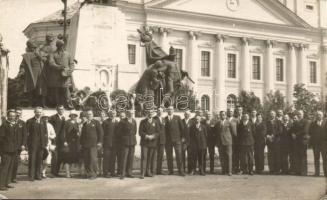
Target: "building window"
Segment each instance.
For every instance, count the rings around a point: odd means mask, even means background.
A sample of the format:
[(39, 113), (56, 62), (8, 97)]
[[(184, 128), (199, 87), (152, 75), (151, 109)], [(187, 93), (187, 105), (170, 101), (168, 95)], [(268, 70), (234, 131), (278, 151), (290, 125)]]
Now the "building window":
[(233, 94), (229, 94), (231, 95), (228, 95), (227, 100), (227, 109), (232, 109), (232, 110), (236, 108), (237, 101), (237, 97)]
[(236, 54), (229, 53), (227, 57), (229, 58), (227, 58), (228, 64), (228, 78), (236, 78)]
[(279, 58), (277, 58), (276, 61), (276, 81), (281, 82), (285, 81), (284, 80), (284, 64), (283, 59)]
[(204, 110), (210, 110), (210, 99), (208, 95), (203, 95), (201, 98), (201, 109)]
[(183, 63), (183, 50), (181, 49), (175, 49), (176, 53), (175, 61), (177, 65), (178, 68), (181, 69), (182, 69)]
[(201, 76), (208, 77), (210, 76), (210, 52), (208, 51), (201, 51)]
[(310, 83), (317, 83), (317, 63), (314, 61), (310, 61)]
[(254, 80), (260, 80), (261, 78), (261, 57), (259, 56), (253, 56), (252, 59), (252, 76)]
[(314, 10), (314, 6), (312, 5), (306, 5), (306, 9), (312, 11)]
[(136, 45), (128, 44), (128, 52), (129, 64), (136, 64)]

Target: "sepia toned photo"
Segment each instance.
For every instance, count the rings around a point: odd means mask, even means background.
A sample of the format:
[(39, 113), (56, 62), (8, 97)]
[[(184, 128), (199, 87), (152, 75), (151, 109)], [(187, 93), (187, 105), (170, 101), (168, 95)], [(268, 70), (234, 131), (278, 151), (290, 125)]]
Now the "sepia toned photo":
[(191, 200), (327, 200), (327, 0), (0, 0), (0, 199), (110, 199)]

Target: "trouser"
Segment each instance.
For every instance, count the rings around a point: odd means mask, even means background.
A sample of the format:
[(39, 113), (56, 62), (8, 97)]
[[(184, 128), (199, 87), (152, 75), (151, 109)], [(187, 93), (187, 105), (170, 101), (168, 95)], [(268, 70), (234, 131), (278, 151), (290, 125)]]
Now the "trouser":
[(251, 145), (242, 145), (241, 148), (241, 170), (244, 172), (242, 173), (251, 172), (253, 171), (253, 164), (254, 160), (253, 153), (253, 146)]
[(302, 144), (301, 142), (297, 142), (296, 146), (295, 157), (295, 170), (296, 174), (304, 176), (308, 175), (307, 174), (307, 145)]
[(222, 145), (218, 147), (220, 163), (221, 163), (222, 171), (223, 175), (225, 173), (232, 173), (232, 145)]
[(55, 106), (60, 105), (65, 105), (63, 106), (68, 107), (72, 106), (70, 90), (69, 87), (50, 87), (49, 90), (49, 94), (53, 95), (52, 96), (52, 98), (48, 99), (51, 101), (51, 105)]
[(97, 169), (98, 171), (97, 164), (97, 156), (98, 150), (97, 152), (97, 147), (89, 147), (87, 148), (83, 147), (83, 153), (84, 165), (87, 178), (88, 177), (96, 177), (97, 175)]
[(233, 152), (232, 156), (232, 160), (233, 170), (234, 172), (238, 172), (240, 169), (240, 145), (236, 144), (233, 144), (232, 147), (232, 152)]
[(186, 170), (186, 168), (189, 173), (190, 171), (190, 166), (189, 168), (190, 162), (190, 157), (192, 157), (188, 154), (190, 154), (188, 145), (186, 144), (182, 144), (182, 155), (181, 153), (182, 159), (182, 168), (185, 173)]
[(192, 172), (196, 171), (196, 162), (198, 165), (198, 169), (200, 173), (205, 173), (205, 167), (204, 163), (206, 162), (206, 158), (205, 160), (207, 149), (197, 149), (195, 148), (191, 150), (192, 154), (191, 169)]
[[(210, 169), (210, 173), (213, 173), (214, 171), (214, 164), (215, 148), (215, 144), (209, 144), (207, 150), (208, 148), (209, 161)], [(206, 169), (206, 161), (204, 164), (204, 168)]]
[(122, 169), (122, 174), (123, 178), (127, 173), (128, 176), (132, 175), (133, 165), (134, 158), (135, 146), (126, 146), (122, 148), (122, 165), (121, 163)]
[(0, 188), (4, 188), (5, 186), (10, 184), (12, 179), (13, 170), (16, 154), (17, 153), (3, 153), (1, 156), (0, 173)]
[(159, 144), (157, 148), (156, 155), (157, 153), (156, 160), (157, 158), (156, 163), (157, 163), (156, 166), (156, 172), (157, 174), (161, 174), (162, 172), (162, 166), (163, 158), (165, 147), (165, 145), (163, 144)]
[(174, 170), (173, 159), (173, 148), (174, 148), (176, 159), (177, 166), (179, 173), (183, 173), (181, 158), (181, 144), (179, 143), (168, 143), (165, 148), (166, 152), (167, 160), (167, 164), (169, 173), (172, 174)]
[(116, 172), (116, 162), (117, 164), (117, 174), (120, 175), (122, 174), (122, 168), (121, 163), (122, 165), (122, 159), (123, 159), (121, 154), (122, 154), (121, 146), (119, 145), (115, 145), (112, 147), (109, 165), (110, 171), (112, 176), (114, 176)]
[(143, 146), (141, 148), (141, 176), (150, 175), (152, 175), (151, 171), (151, 167), (154, 163), (155, 159), (155, 154), (156, 148)]
[(13, 167), (12, 177), (12, 181), (16, 180), (17, 178), (18, 167), (20, 162), (20, 157), (21, 151), (17, 151), (16, 155), (15, 156)]
[(282, 144), (280, 147), (280, 152), (281, 162), (280, 166), (283, 173), (288, 173), (290, 169), (290, 157), (292, 149), (291, 148), (290, 144)]
[(103, 164), (102, 168), (104, 177), (105, 176), (108, 175), (109, 172), (112, 176), (114, 174), (114, 170), (112, 170), (111, 166), (110, 168), (111, 164), (112, 148), (110, 147), (105, 147), (103, 150), (103, 161), (102, 166)]
[(323, 168), (324, 176), (327, 177), (327, 142), (326, 140), (325, 144), (322, 145), (322, 152)]
[(45, 105), (45, 96), (40, 95), (36, 89), (34, 90), (29, 92), (28, 95), (29, 100), (30, 104), (30, 106), (35, 107), (39, 106), (44, 107)]
[(34, 178), (41, 179), (42, 162), (43, 156), (43, 151), (42, 147), (37, 148), (29, 149), (29, 178), (32, 180), (36, 179)]
[(50, 153), (52, 154), (51, 161), (51, 172), (53, 175), (57, 175), (59, 174), (62, 163), (62, 156), (60, 151), (58, 150), (61, 148), (56, 147), (58, 148), (54, 151)]
[(291, 172), (295, 172), (295, 158), (296, 146), (294, 141), (291, 141), (290, 146), (290, 166), (289, 171)]
[(258, 172), (262, 172), (264, 169), (264, 159), (265, 161), (264, 154), (265, 144), (263, 143), (259, 143), (254, 145), (254, 152), (255, 166), (255, 170)]
[[(323, 165), (326, 164), (326, 160), (324, 160), (324, 152), (321, 145), (314, 145), (312, 146), (313, 154), (315, 169), (315, 175), (319, 176), (320, 174), (320, 155), (321, 153), (323, 164)], [(324, 170), (324, 174), (326, 174), (326, 173)], [(325, 166), (324, 169), (325, 170)]]
[(269, 143), (268, 146), (268, 163), (269, 171), (272, 173), (276, 173), (280, 172), (281, 168), (281, 160), (280, 149), (280, 145), (277, 143)]

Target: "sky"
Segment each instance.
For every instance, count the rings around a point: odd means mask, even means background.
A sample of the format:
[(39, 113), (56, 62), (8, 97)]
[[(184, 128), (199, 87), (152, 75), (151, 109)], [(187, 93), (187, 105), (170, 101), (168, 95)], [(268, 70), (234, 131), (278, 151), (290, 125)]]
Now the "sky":
[[(10, 61), (9, 77), (13, 78), (17, 75), (21, 61), (23, 52), (24, 54), (27, 39), (22, 31), (31, 23), (38, 20), (50, 15), (58, 10), (63, 9), (63, 3), (59, 0), (0, 0), (0, 32), (3, 37), (3, 43), (10, 51), (9, 57)], [(69, 4), (73, 3), (73, 2), (77, 0), (69, 0)]]

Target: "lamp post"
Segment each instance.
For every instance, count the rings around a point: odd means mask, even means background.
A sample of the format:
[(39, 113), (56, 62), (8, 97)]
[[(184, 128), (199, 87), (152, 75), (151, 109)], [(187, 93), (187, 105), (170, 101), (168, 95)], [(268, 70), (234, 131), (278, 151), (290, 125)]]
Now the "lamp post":
[(66, 45), (67, 36), (66, 38), (67, 27), (67, 0), (60, 0), (63, 2), (64, 6), (63, 15), (64, 19), (63, 24), (63, 36), (65, 44)]

